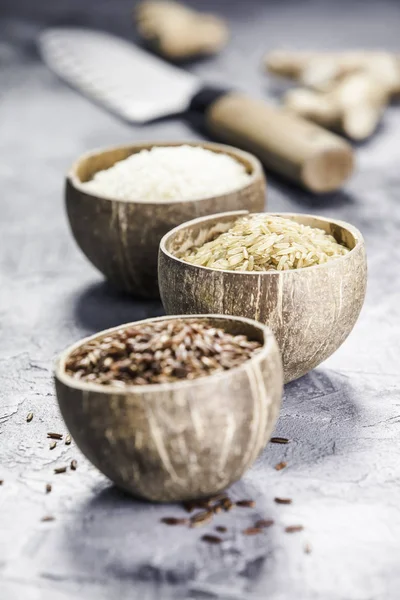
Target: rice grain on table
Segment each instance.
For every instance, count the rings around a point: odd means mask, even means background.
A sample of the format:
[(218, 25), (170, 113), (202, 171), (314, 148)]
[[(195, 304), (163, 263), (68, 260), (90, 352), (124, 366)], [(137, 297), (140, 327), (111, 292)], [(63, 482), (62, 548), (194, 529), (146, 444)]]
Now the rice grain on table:
[(191, 246), (180, 256), (184, 261), (197, 265), (216, 269), (236, 271), (281, 271), (308, 267), (325, 263), (348, 253), (349, 249), (336, 241), (334, 237), (323, 230), (298, 223), (288, 218), (266, 214), (252, 214), (238, 219), (228, 230), (213, 239), (195, 247)]
[(251, 178), (243, 164), (228, 154), (215, 152), (199, 146), (182, 145), (180, 146), (162, 146), (142, 150), (104, 170), (98, 171), (91, 180), (83, 183), (82, 187), (90, 193), (115, 199), (128, 201), (151, 202), (187, 201), (210, 197), (231, 192), (248, 184)]

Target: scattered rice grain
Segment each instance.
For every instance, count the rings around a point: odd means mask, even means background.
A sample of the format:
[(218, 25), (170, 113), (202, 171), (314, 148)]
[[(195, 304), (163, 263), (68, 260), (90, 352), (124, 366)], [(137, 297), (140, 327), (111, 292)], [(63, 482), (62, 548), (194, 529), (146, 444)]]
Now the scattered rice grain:
[(246, 499), (244, 500), (240, 500), (235, 503), (237, 507), (249, 507), (253, 508), (255, 506), (255, 502), (254, 500)]
[(57, 467), (59, 468), (55, 468), (54, 471), (55, 474), (61, 474), (67, 472), (67, 467)]
[(190, 526), (193, 527), (197, 527), (202, 526), (209, 523), (212, 520), (213, 516), (213, 512), (211, 511), (203, 511), (191, 517), (190, 522)]
[(243, 534), (248, 536), (255, 535), (256, 535), (262, 532), (262, 529), (257, 527), (249, 527), (242, 531)]
[(63, 436), (63, 435), (59, 433), (58, 433), (51, 432), (47, 433), (47, 438), (55, 440), (62, 440)]
[(161, 522), (167, 525), (173, 526), (180, 525), (184, 525), (188, 523), (188, 519), (184, 518), (166, 517), (165, 517), (161, 519)]
[(224, 511), (228, 512), (229, 511), (233, 508), (233, 502), (228, 498), (224, 498), (226, 499), (222, 500), (221, 505)]
[(261, 519), (257, 521), (256, 522), (254, 526), (257, 528), (266, 528), (272, 526), (274, 523), (274, 521), (270, 519)]
[(222, 543), (223, 540), (219, 537), (214, 535), (206, 534), (207, 535), (203, 535), (201, 539), (206, 542), (212, 544), (218, 544)]
[(218, 526), (214, 529), (217, 529), (215, 530), (221, 533), (226, 533), (227, 531), (227, 527), (223, 526)]
[(302, 531), (305, 528), (301, 525), (291, 525), (293, 526), (289, 526), (285, 527), (285, 532), (289, 533), (293, 533)]
[(283, 461), (275, 465), (275, 470), (279, 471), (285, 468), (286, 468), (287, 464), (287, 463)]

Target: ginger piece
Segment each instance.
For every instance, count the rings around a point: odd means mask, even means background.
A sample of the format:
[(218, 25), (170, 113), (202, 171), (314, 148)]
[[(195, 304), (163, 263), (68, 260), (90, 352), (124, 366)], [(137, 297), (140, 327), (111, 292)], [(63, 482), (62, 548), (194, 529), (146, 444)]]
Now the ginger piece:
[(274, 51), (267, 54), (264, 59), (265, 66), (268, 72), (273, 74), (298, 80), (309, 63), (317, 54), (313, 52), (299, 52), (279, 50), (280, 51)]
[(309, 88), (322, 92), (331, 90), (346, 76), (360, 70), (359, 63), (355, 64), (350, 60), (347, 62), (340, 62), (333, 56), (327, 56), (312, 57), (299, 75), (298, 81), (303, 85)]
[(352, 51), (336, 53), (332, 52), (305, 51), (282, 51), (270, 52), (265, 58), (265, 67), (270, 73), (294, 79), (305, 86), (320, 91), (327, 91), (345, 76), (364, 67), (366, 62), (370, 61), (370, 53), (359, 51)]
[(366, 72), (358, 72), (346, 77), (333, 93), (337, 97), (337, 102), (342, 109), (342, 130), (351, 138), (357, 140), (363, 140), (370, 136), (376, 129), (389, 100), (390, 95), (388, 86), (381, 85), (378, 79), (370, 73)]
[(137, 7), (135, 14), (139, 34), (161, 54), (171, 60), (181, 60), (198, 56), (212, 55), (218, 52), (226, 45), (229, 35), (228, 27), (223, 20), (211, 14), (197, 12), (176, 2), (165, 0), (146, 0)]
[(312, 58), (302, 72), (299, 79), (304, 85), (322, 91), (332, 89), (345, 78), (349, 75), (357, 73), (363, 73), (368, 75), (375, 79), (378, 85), (385, 87), (390, 96), (400, 93), (400, 64), (396, 56), (385, 52), (370, 52), (358, 53), (354, 52), (352, 53), (344, 53), (343, 55), (319, 57)]
[(337, 129), (343, 132), (352, 139), (361, 141), (369, 137), (376, 129), (390, 98), (389, 88), (383, 84), (368, 72), (353, 72), (343, 79), (329, 92), (319, 93), (311, 90), (303, 89), (292, 90), (287, 93), (284, 100), (285, 107), (293, 112), (330, 129)]
[(353, 140), (364, 140), (376, 130), (384, 110), (392, 97), (400, 93), (400, 57), (390, 52), (374, 51), (324, 52), (296, 52), (281, 51), (270, 53), (266, 58), (266, 67), (270, 72), (295, 79), (305, 87), (292, 90), (285, 95), (284, 104), (288, 110), (328, 128), (341, 131)]
[(287, 109), (303, 117), (329, 129), (340, 129), (341, 117), (341, 111), (338, 105), (329, 94), (321, 94), (311, 90), (303, 88), (299, 88), (288, 91), (284, 98), (284, 104)]
[(358, 72), (370, 73), (379, 82), (388, 89), (390, 95), (400, 94), (400, 57), (392, 53), (383, 51), (358, 51), (332, 52), (310, 52), (276, 51), (265, 56), (265, 65), (268, 71), (274, 74), (292, 78), (298, 81), (303, 85), (319, 91), (330, 91), (348, 75)]

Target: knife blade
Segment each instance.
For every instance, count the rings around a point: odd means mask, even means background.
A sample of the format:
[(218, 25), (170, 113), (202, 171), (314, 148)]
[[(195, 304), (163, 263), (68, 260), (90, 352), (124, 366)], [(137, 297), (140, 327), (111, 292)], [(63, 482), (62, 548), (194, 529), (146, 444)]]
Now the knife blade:
[(130, 122), (141, 123), (172, 114), (186, 111), (194, 94), (202, 86), (196, 77), (157, 58), (124, 40), (108, 34), (86, 29), (56, 28), (44, 31), (39, 38), (39, 46), (43, 59), (56, 74), (85, 94), (93, 98)]
[(45, 63), (59, 76), (71, 85), (130, 122), (141, 123), (174, 114), (186, 114), (190, 111), (202, 114), (207, 128), (213, 137), (240, 147), (256, 154), (268, 168), (300, 184), (314, 192), (327, 192), (337, 189), (350, 175), (354, 167), (353, 152), (349, 144), (338, 136), (318, 126), (284, 110), (237, 92), (205, 87), (197, 77), (159, 59), (124, 40), (104, 32), (75, 28), (52, 28), (43, 32), (39, 38), (39, 49)]

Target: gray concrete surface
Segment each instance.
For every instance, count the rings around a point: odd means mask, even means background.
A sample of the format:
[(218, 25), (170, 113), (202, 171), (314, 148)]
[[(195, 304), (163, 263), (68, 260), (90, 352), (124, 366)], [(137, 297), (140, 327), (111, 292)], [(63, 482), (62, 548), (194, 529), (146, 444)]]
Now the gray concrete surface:
[[(53, 23), (86, 23), (131, 37), (128, 1), (1, 0), (0, 15), (0, 312), (1, 318), (0, 373), (0, 479), (5, 480), (0, 489), (0, 600), (65, 600), (73, 596), (81, 600), (210, 598), (264, 600), (397, 600), (400, 596), (400, 439), (399, 308), (400, 140), (400, 107), (388, 109), (378, 135), (357, 149), (358, 171), (342, 192), (318, 199), (270, 177), (269, 204), (270, 209), (313, 212), (350, 221), (365, 234), (369, 260), (369, 283), (366, 303), (355, 330), (335, 355), (313, 373), (287, 386), (276, 434), (291, 438), (289, 446), (269, 445), (246, 477), (231, 490), (234, 497), (253, 496), (257, 501), (257, 509), (232, 512), (217, 519), (229, 528), (224, 545), (212, 548), (199, 541), (203, 531), (168, 528), (159, 522), (161, 516), (182, 514), (179, 506), (162, 507), (136, 502), (122, 495), (83, 459), (73, 444), (48, 451), (47, 430), (66, 431), (57, 408), (52, 379), (52, 362), (59, 351), (80, 337), (103, 328), (161, 312), (159, 303), (142, 303), (115, 293), (86, 261), (70, 237), (63, 206), (63, 175), (77, 155), (94, 147), (143, 139), (200, 137), (178, 119), (136, 129), (121, 122), (71, 91), (39, 63), (32, 43), (41, 27)], [(203, 2), (229, 17), (233, 33), (232, 43), (218, 58), (187, 66), (210, 80), (239, 86), (259, 95), (276, 94), (278, 85), (262, 76), (257, 66), (265, 49), (280, 46), (299, 48), (385, 47), (399, 49), (400, 4), (396, 2), (280, 2)], [(276, 525), (260, 536), (245, 538), (239, 532), (258, 515), (276, 519)], [(52, 468), (77, 458), (78, 471), (55, 476)], [(289, 535), (283, 532), (285, 524), (303, 523), (305, 532)], [(293, 497), (292, 506), (276, 506), (274, 496)], [(279, 473), (272, 467), (283, 458), (289, 466)], [(40, 521), (46, 513), (57, 519), (46, 524)], [(46, 496), (45, 483), (52, 482), (54, 490)], [(28, 411), (35, 413), (32, 423), (25, 423)], [(306, 542), (312, 546), (311, 554), (303, 553)]]

